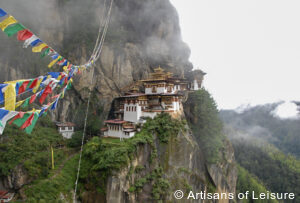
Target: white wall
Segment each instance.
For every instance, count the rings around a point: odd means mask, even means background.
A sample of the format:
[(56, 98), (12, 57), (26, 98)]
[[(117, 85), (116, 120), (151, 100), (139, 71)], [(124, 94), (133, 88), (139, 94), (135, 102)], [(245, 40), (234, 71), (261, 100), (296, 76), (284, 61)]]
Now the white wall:
[(159, 113), (157, 112), (144, 112), (143, 110), (142, 115), (142, 116), (147, 117), (153, 118)]
[[(124, 107), (124, 119), (125, 121), (129, 121), (132, 122), (137, 123), (141, 116), (142, 116), (141, 108), (142, 107), (137, 104), (139, 103), (134, 104), (130, 103), (132, 104), (125, 104)], [(134, 110), (136, 106), (136, 111), (134, 111)], [(127, 112), (127, 108), (128, 106), (128, 110)]]
[(74, 132), (70, 131), (66, 132), (68, 131), (63, 131), (65, 132), (61, 132), (62, 136), (67, 139), (73, 138), (72, 137), (72, 136)]

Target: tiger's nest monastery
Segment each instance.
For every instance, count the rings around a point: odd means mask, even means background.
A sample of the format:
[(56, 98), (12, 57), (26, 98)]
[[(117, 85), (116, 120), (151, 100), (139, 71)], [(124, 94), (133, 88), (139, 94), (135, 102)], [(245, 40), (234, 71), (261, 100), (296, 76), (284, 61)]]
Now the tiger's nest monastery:
[[(158, 114), (163, 112), (168, 113), (173, 117), (180, 117), (183, 113), (183, 108), (182, 101), (184, 97), (184, 93), (188, 91), (195, 91), (201, 88), (203, 77), (206, 74), (200, 70), (193, 71), (192, 79), (188, 80), (183, 77), (174, 77), (172, 73), (163, 71), (165, 70), (159, 67), (154, 69), (154, 73), (151, 73), (149, 78), (138, 82), (142, 87), (135, 86), (123, 96), (116, 99), (113, 106), (115, 119), (105, 121), (105, 127), (101, 129), (104, 137), (110, 137), (121, 138), (119, 139), (134, 137), (136, 130), (136, 125), (145, 123), (148, 117), (153, 118)], [(143, 91), (138, 91), (143, 88)]]

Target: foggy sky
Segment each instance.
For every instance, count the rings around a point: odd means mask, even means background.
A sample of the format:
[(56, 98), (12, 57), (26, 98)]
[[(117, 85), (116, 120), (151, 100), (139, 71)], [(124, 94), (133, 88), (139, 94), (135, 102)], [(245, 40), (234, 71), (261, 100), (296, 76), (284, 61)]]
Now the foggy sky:
[(255, 104), (260, 104), (274, 102), (281, 100), (300, 100), (300, 30), (299, 26), (300, 12), (299, 13), (300, 4), (299, 0), (221, 0), (202, 0), (198, 1), (194, 0), (171, 0), (179, 13), (180, 23), (184, 41), (191, 47), (191, 60), (195, 67), (199, 67), (208, 73), (205, 79), (205, 87), (212, 93), (218, 104), (219, 108), (235, 108), (242, 104), (248, 103)]

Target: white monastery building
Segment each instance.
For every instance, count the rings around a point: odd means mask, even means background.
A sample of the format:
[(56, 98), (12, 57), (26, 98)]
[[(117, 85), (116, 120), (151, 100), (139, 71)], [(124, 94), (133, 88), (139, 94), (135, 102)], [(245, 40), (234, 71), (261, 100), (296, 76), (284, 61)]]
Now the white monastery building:
[(74, 135), (74, 130), (75, 124), (70, 122), (59, 122), (57, 123), (56, 124), (57, 128), (58, 126), (58, 131), (64, 138), (68, 139), (72, 138), (73, 133)]
[(114, 112), (116, 118), (119, 119), (105, 121), (106, 126), (101, 129), (105, 137), (129, 138), (134, 136), (136, 130), (135, 128), (136, 124), (145, 122), (147, 117), (153, 118), (158, 114), (163, 112), (171, 114), (171, 116), (176, 117), (180, 116), (183, 112), (182, 99), (185, 91), (194, 91), (200, 89), (204, 74), (201, 70), (196, 70), (192, 80), (189, 81), (184, 78), (174, 77), (172, 73), (163, 71), (165, 70), (159, 67), (154, 69), (154, 73), (151, 73), (149, 78), (139, 82), (143, 84), (142, 88), (145, 90), (143, 92), (139, 92), (139, 88), (133, 87), (130, 92), (125, 93), (125, 95), (116, 99), (115, 111)]

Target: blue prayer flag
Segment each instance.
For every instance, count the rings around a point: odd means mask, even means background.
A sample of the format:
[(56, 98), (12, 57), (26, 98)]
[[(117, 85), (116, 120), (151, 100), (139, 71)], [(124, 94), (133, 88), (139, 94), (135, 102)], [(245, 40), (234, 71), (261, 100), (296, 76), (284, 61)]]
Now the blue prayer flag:
[(31, 43), (32, 48), (33, 47), (36, 46), (39, 42), (43, 42), (39, 39), (37, 39)]
[(0, 84), (0, 104), (4, 103), (4, 96), (2, 90), (3, 88), (7, 86), (7, 84)]
[(0, 109), (0, 120), (2, 120), (9, 112), (9, 111), (4, 109)]
[(4, 10), (0, 8), (0, 17), (2, 17), (8, 14), (4, 11)]

